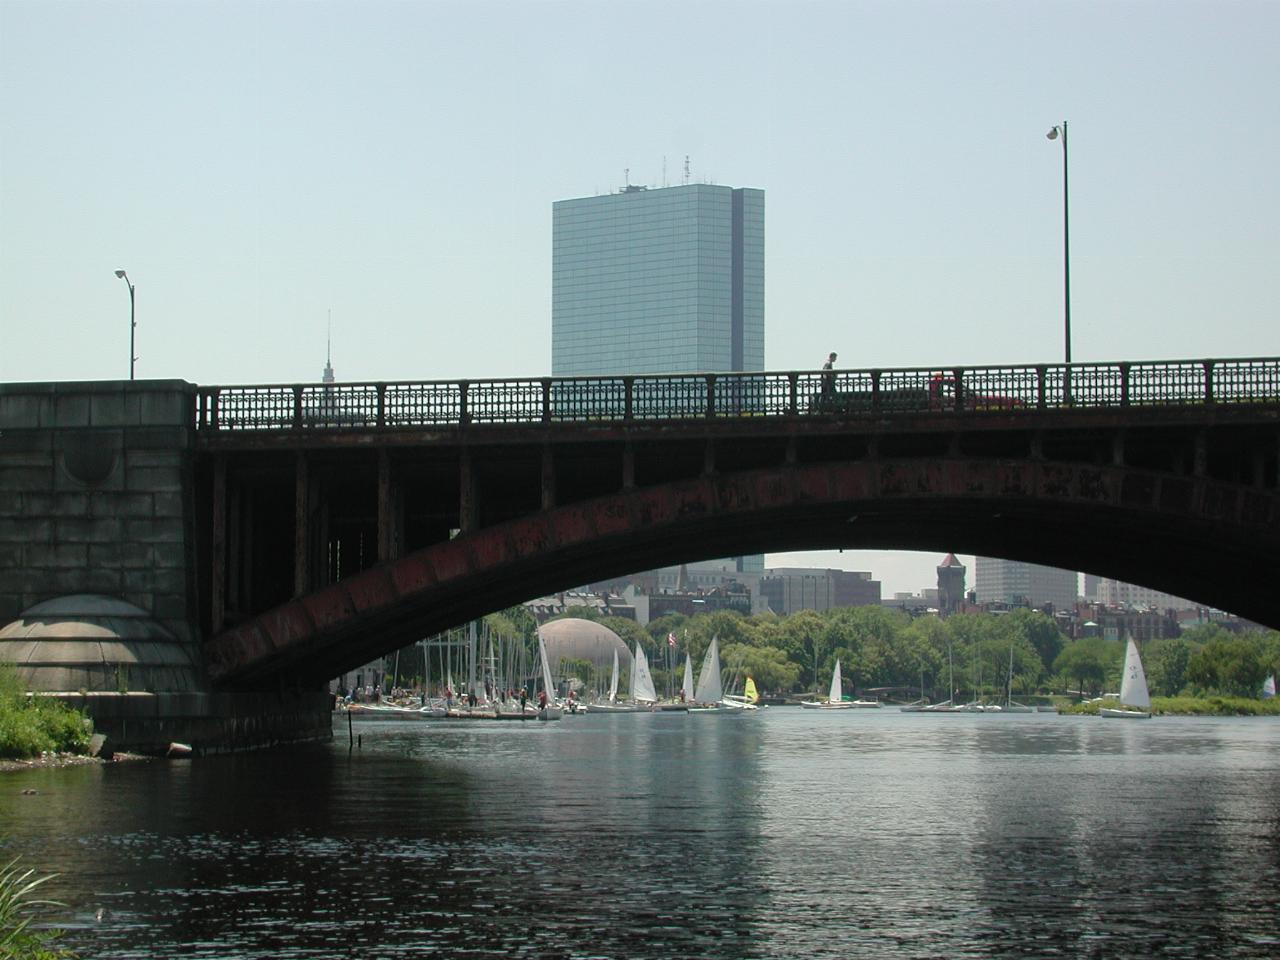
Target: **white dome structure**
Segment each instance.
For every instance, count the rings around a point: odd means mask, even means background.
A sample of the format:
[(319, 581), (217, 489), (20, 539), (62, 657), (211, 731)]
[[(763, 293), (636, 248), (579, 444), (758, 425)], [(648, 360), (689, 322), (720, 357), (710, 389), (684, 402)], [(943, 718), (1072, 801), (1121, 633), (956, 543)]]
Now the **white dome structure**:
[(23, 611), (20, 618), (0, 628), (0, 663), (10, 663), (28, 690), (44, 692), (185, 692), (203, 689), (202, 668), (196, 661), (192, 647), (177, 638), (141, 608), (116, 598), (96, 595), (70, 595), (38, 603)]
[(553, 666), (562, 660), (568, 659), (590, 661), (597, 670), (611, 670), (614, 652), (617, 652), (620, 670), (630, 670), (633, 658), (625, 643), (616, 633), (605, 626), (593, 621), (576, 618), (564, 618), (546, 623), (538, 628), (538, 633), (546, 646), (549, 661)]

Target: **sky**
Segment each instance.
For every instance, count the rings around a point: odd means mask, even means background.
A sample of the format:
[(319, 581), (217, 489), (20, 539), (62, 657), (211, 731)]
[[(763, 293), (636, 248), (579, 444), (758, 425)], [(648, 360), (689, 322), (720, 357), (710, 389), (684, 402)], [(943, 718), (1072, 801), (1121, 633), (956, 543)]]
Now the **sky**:
[[(193, 2), (0, 0), (0, 382), (126, 378), (130, 305), (121, 267), (136, 285), (138, 376), (214, 384), (316, 381), (331, 327), (333, 364), (341, 381), (539, 376), (550, 372), (551, 210), (555, 200), (681, 181), (687, 156), (693, 181), (762, 188), (766, 196), (766, 367), (815, 369), (832, 349), (846, 368), (1054, 362), (1063, 358), (1063, 148), (1044, 134), (1065, 119), (1069, 134), (1072, 348), (1074, 361), (1280, 355), (1272, 280), (1280, 251), (1280, 56), (1280, 2), (941, 2), (829, 0), (770, 2), (428, 2)], [(844, 551), (768, 562), (871, 570), (891, 593), (933, 585), (939, 556)]]

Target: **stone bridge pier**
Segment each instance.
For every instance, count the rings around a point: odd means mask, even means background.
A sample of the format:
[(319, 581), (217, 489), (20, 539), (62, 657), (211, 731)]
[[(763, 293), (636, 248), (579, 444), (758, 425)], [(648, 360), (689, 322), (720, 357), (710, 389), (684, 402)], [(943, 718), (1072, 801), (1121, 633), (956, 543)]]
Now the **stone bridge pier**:
[(249, 693), (212, 689), (205, 668), (197, 611), (200, 589), (195, 571), (197, 525), (194, 514), (195, 387), (183, 381), (106, 381), (71, 383), (0, 384), (0, 662), (13, 663), (30, 690), (52, 694), (89, 713), (110, 748), (158, 752), (174, 741), (189, 743), (198, 751), (238, 749), (330, 737), (330, 697), (321, 690), (291, 689)]

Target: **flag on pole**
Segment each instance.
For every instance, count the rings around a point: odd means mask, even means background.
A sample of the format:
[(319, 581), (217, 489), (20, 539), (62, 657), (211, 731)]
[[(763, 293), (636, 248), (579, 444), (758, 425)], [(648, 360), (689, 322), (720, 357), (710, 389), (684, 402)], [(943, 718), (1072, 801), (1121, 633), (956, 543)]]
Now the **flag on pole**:
[(673, 631), (668, 634), (667, 642), (669, 647), (676, 647), (676, 637)]

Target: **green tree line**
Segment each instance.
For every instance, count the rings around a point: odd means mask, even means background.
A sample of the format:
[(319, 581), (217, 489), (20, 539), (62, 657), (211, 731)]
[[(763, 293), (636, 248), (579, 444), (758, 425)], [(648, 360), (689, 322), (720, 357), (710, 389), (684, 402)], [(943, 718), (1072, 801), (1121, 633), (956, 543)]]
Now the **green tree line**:
[[(932, 700), (998, 699), (1054, 692), (1095, 695), (1118, 690), (1125, 644), (1096, 637), (1069, 640), (1048, 615), (1024, 608), (1001, 614), (960, 614), (948, 618), (914, 617), (885, 607), (863, 606), (778, 616), (771, 613), (749, 616), (726, 610), (689, 617), (671, 613), (643, 627), (626, 618), (602, 617), (590, 608), (571, 608), (562, 615), (596, 620), (614, 630), (631, 649), (637, 641), (644, 645), (658, 688), (678, 687), (685, 654), (691, 657), (697, 670), (713, 636), (718, 637), (726, 683), (733, 686), (749, 674), (762, 692), (785, 694), (826, 690), (835, 661), (839, 658), (846, 691), (885, 691), (911, 699), (922, 694)], [(1187, 630), (1180, 638), (1147, 641), (1141, 648), (1150, 691), (1158, 696), (1203, 695), (1258, 696), (1266, 676), (1280, 672), (1280, 633), (1265, 630), (1234, 634), (1212, 623)], [(676, 647), (669, 652), (668, 635), (675, 635)]]

